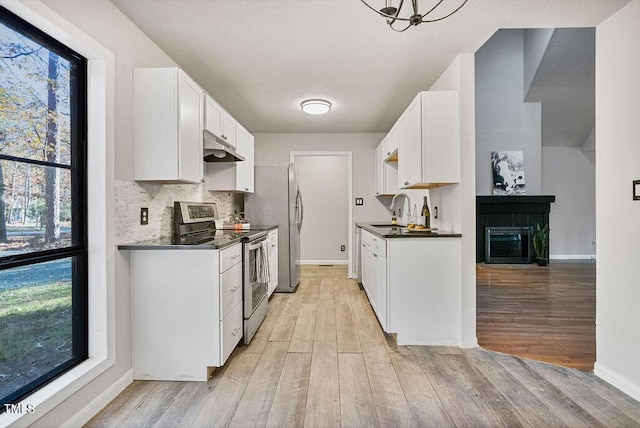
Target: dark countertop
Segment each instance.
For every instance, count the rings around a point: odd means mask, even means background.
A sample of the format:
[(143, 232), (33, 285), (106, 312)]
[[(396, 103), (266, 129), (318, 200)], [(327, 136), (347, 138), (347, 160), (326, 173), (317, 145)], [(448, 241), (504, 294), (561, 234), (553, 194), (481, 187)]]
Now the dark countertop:
[(356, 226), (364, 229), (382, 238), (458, 238), (462, 237), (461, 233), (456, 233), (438, 230), (427, 232), (407, 232), (405, 227), (400, 225), (380, 227), (372, 225), (377, 224), (383, 224), (381, 223), (356, 223)]
[(276, 225), (252, 225), (250, 229), (237, 230), (227, 229), (219, 230), (212, 236), (201, 243), (188, 245), (182, 244), (172, 244), (171, 237), (162, 237), (154, 239), (118, 245), (118, 250), (205, 250), (220, 249), (242, 242), (256, 232), (273, 230), (279, 227)]

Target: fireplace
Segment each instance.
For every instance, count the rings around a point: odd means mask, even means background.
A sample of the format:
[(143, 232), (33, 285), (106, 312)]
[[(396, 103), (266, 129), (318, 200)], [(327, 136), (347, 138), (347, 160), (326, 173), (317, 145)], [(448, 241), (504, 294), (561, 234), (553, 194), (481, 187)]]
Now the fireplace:
[(534, 258), (533, 241), (533, 227), (487, 227), (485, 235), (486, 246), (485, 253), (485, 263), (510, 263), (514, 264), (518, 263), (525, 264), (532, 263)]
[[(536, 224), (544, 225), (549, 223), (550, 204), (556, 200), (554, 195), (519, 195), (517, 196), (477, 196), (476, 219), (476, 261), (492, 263), (530, 263), (534, 261), (535, 255), (532, 247), (533, 229)], [(514, 255), (517, 247), (528, 251), (526, 255), (513, 256), (512, 261), (496, 261), (505, 250), (510, 249)], [(496, 234), (495, 250), (488, 245), (488, 229), (498, 232), (499, 228), (511, 230), (510, 234), (500, 235)], [(513, 232), (520, 228), (527, 229), (520, 232)], [(486, 256), (493, 256), (488, 261)], [(528, 261), (521, 261), (526, 257)]]

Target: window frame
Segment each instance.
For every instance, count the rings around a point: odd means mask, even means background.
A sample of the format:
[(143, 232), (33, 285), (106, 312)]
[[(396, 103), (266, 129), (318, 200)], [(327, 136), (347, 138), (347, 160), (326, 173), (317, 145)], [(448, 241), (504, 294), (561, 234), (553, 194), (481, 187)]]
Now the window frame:
[(71, 130), (70, 147), (70, 165), (0, 154), (0, 160), (5, 160), (69, 170), (71, 175), (71, 200), (72, 232), (71, 245), (55, 249), (35, 251), (8, 256), (0, 257), (0, 271), (21, 266), (35, 265), (49, 261), (70, 258), (72, 273), (72, 358), (61, 364), (5, 397), (0, 408), (0, 414), (5, 411), (4, 404), (16, 404), (89, 358), (89, 274), (88, 270), (89, 258), (88, 250), (87, 159), (88, 109), (88, 59), (0, 5), (3, 25), (39, 44), (72, 64), (70, 87), (71, 96), (70, 123)]

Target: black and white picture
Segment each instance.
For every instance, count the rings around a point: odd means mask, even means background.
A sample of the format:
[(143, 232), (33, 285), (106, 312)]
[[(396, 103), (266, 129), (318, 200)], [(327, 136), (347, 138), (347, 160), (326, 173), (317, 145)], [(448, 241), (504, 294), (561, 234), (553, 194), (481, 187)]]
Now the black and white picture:
[(523, 155), (523, 151), (497, 151), (492, 153), (492, 165), (494, 184), (493, 195), (525, 195), (525, 185)]

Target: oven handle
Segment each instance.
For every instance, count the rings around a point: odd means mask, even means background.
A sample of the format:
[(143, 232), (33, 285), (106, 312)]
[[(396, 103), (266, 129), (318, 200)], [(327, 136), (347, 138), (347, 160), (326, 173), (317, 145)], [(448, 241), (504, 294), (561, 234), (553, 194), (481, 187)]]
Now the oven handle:
[[(250, 251), (255, 250), (261, 247), (261, 243), (264, 241), (266, 241), (266, 236), (265, 238), (257, 240), (257, 242), (255, 241), (251, 241), (253, 242), (249, 243), (248, 248)], [(257, 243), (252, 243), (255, 242)]]

